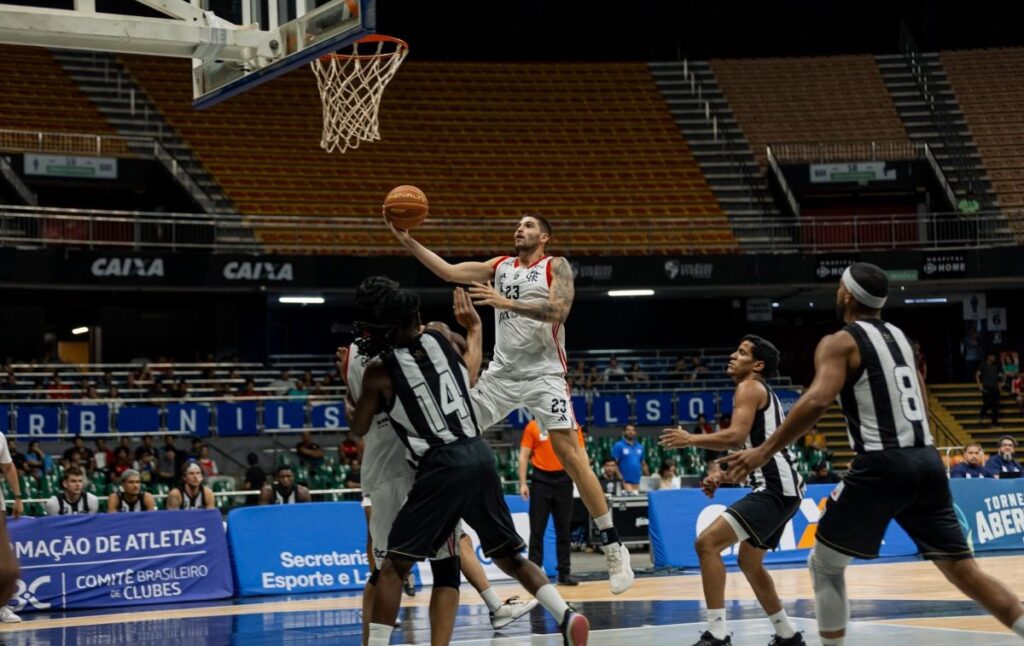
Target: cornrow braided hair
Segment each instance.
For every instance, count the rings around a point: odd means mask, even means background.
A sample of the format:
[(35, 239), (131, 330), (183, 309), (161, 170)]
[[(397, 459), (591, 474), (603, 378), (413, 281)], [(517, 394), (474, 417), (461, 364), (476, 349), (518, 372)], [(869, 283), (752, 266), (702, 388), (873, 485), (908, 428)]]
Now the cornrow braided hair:
[(401, 288), (384, 294), (373, 309), (373, 321), (357, 321), (355, 325), (357, 336), (355, 341), (362, 355), (364, 365), (375, 358), (392, 350), (401, 331), (415, 322), (419, 314), (420, 298), (414, 293)]

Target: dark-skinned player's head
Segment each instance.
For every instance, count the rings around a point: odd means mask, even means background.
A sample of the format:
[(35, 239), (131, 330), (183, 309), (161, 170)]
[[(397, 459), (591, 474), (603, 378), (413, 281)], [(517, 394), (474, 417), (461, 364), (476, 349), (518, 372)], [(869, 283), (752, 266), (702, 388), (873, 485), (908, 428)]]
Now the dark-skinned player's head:
[(522, 216), (516, 226), (514, 240), (515, 249), (517, 253), (531, 253), (539, 249), (543, 250), (551, 238), (552, 230), (550, 223), (539, 213), (535, 211), (527, 211)]
[(838, 285), (836, 308), (837, 316), (841, 319), (864, 317), (876, 317), (884, 306), (889, 292), (889, 280), (884, 270), (874, 264), (857, 262), (851, 265), (845, 271)]
[(356, 323), (357, 337), (355, 341), (367, 361), (391, 350), (401, 338), (412, 338), (420, 332), (420, 299), (415, 293), (402, 289), (378, 292), (378, 298), (372, 309), (372, 322), (360, 321)]

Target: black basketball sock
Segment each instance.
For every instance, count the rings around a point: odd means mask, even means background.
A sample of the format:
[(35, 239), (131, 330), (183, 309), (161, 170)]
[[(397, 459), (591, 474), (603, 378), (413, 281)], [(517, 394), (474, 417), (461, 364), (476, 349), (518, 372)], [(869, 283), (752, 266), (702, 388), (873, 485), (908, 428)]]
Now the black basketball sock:
[(601, 537), (603, 546), (621, 542), (617, 530), (613, 527), (600, 530)]

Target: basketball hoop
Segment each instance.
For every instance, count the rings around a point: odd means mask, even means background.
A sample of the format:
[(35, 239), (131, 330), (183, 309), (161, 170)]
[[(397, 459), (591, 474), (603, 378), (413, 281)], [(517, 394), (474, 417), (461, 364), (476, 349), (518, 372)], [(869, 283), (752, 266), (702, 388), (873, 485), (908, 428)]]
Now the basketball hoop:
[(338, 151), (342, 153), (351, 148), (356, 148), (363, 141), (380, 140), (378, 112), (384, 89), (391, 80), (408, 53), (408, 46), (403, 40), (393, 37), (373, 34), (356, 41), (344, 51), (328, 54), (313, 61), (311, 66), (316, 76), (323, 107), (323, 131), (321, 145), (326, 152)]

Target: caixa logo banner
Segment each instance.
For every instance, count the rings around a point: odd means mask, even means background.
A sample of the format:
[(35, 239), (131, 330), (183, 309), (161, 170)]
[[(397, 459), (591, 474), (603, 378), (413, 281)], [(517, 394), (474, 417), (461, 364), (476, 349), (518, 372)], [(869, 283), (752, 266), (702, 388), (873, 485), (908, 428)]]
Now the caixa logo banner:
[[(700, 489), (683, 489), (651, 492), (649, 496), (649, 513), (651, 548), (655, 567), (699, 567), (699, 561), (694, 545), (697, 536), (717, 518), (730, 505), (750, 493), (750, 488), (726, 488), (717, 490), (713, 499), (708, 499)], [(765, 558), (766, 563), (804, 563), (814, 545), (817, 528), (827, 497), (833, 489), (833, 485), (808, 485), (799, 509), (784, 530), (778, 549), (768, 553)], [(895, 523), (890, 523), (880, 550), (880, 556), (909, 556), (917, 553), (917, 548), (904, 531)], [(737, 545), (722, 551), (726, 564), (736, 564)]]

